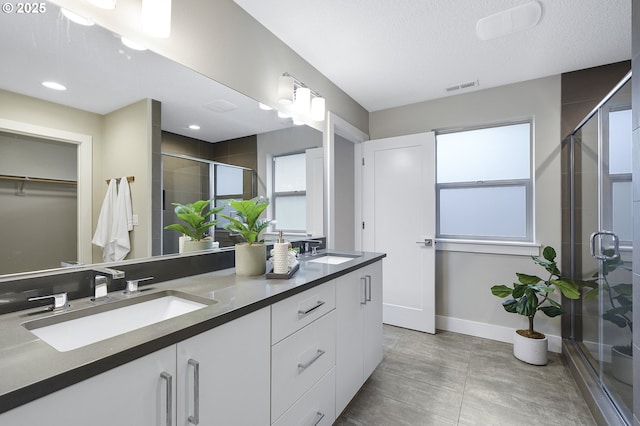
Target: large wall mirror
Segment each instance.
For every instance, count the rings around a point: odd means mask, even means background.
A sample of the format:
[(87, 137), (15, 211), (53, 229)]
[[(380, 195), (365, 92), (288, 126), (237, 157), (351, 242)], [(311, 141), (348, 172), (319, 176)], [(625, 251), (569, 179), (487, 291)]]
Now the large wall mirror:
[[(131, 251), (125, 259), (137, 259), (177, 252), (177, 244), (162, 229), (171, 220), (173, 209), (166, 193), (173, 191), (173, 201), (186, 202), (213, 196), (211, 189), (224, 183), (225, 176), (242, 176), (243, 194), (269, 195), (273, 192), (274, 158), (302, 153), (322, 147), (322, 133), (308, 126), (294, 126), (291, 119), (278, 117), (276, 111), (261, 109), (257, 101), (148, 50), (138, 50), (117, 35), (96, 25), (87, 26), (76, 23), (52, 3), (46, 3), (46, 13), (20, 16), (0, 14), (0, 53), (4, 61), (0, 71), (0, 229), (4, 242), (0, 251), (0, 276), (57, 268), (80, 263), (102, 263), (102, 250), (91, 243), (110, 178), (131, 177), (130, 187), (135, 225), (130, 235)], [(65, 85), (66, 90), (44, 87), (44, 81)], [(322, 178), (316, 175), (312, 186), (317, 187)], [(207, 177), (192, 176), (205, 170)], [(314, 236), (323, 233), (314, 229)]]

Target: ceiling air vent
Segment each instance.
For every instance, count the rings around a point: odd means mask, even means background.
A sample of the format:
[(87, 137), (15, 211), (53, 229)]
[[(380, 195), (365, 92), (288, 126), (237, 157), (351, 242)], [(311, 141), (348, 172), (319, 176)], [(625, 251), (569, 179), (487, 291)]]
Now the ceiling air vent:
[(479, 86), (479, 80), (463, 83), (453, 86), (447, 87), (446, 90), (448, 92), (456, 91), (457, 90), (470, 88)]
[(223, 113), (235, 110), (239, 108), (238, 106), (228, 101), (223, 99), (218, 99), (220, 100), (215, 100), (202, 106), (206, 109), (219, 113)]

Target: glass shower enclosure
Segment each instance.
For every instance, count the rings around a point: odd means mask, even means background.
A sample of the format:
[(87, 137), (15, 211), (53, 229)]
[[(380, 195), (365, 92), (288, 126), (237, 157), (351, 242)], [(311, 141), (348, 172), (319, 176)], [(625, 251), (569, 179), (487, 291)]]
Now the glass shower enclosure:
[(586, 117), (570, 137), (571, 185), (571, 264), (574, 277), (581, 280), (584, 285), (582, 299), (571, 302), (571, 339), (591, 371), (595, 381), (612, 403), (622, 419), (631, 424), (633, 404), (631, 341), (632, 337), (632, 246), (633, 240), (631, 135), (632, 131), (631, 106), (631, 73), (629, 73), (590, 115)]

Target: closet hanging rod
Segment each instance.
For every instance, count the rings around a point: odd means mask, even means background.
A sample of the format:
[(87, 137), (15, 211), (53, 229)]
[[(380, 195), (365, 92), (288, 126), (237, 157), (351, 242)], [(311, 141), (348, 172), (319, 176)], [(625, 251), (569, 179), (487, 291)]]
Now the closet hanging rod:
[(24, 176), (0, 175), (0, 179), (9, 180), (28, 182), (49, 183), (61, 184), (72, 185), (77, 185), (77, 181), (57, 179), (39, 178)]
[[(135, 176), (127, 176), (127, 181), (130, 182), (130, 183), (135, 181)], [(116, 178), (115, 177), (116, 183), (120, 183), (121, 178)], [(109, 184), (111, 179), (106, 179), (106, 183)]]

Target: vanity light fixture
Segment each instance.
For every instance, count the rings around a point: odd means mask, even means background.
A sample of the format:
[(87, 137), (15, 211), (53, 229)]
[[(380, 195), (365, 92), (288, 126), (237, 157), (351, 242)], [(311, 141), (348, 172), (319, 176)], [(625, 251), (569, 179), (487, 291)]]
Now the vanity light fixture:
[(143, 28), (146, 33), (152, 36), (160, 38), (167, 38), (170, 36), (171, 22), (171, 0), (142, 0), (142, 11), (141, 15)]
[(321, 95), (314, 91), (302, 82), (288, 73), (284, 73), (279, 77), (278, 92), (278, 97), (279, 103), (288, 105), (293, 103), (294, 115), (306, 116), (310, 116), (313, 121), (323, 121), (325, 118), (325, 100)]
[(131, 49), (139, 51), (143, 51), (147, 50), (147, 47), (132, 40), (123, 36), (121, 36), (121, 42), (126, 46)]
[(117, 2), (116, 0), (88, 0), (89, 3), (97, 7), (108, 10), (112, 10), (115, 9)]
[(63, 85), (59, 83), (52, 81), (45, 81), (41, 83), (43, 84), (42, 85), (47, 88), (58, 91), (64, 91), (68, 89)]
[(71, 21), (77, 24), (85, 26), (93, 26), (94, 24), (93, 20), (89, 18), (86, 18), (82, 16), (68, 10), (69, 9), (61, 8), (60, 10), (65, 17)]

